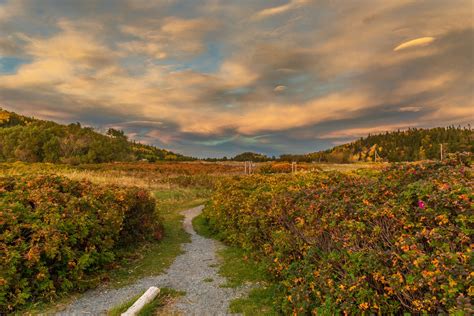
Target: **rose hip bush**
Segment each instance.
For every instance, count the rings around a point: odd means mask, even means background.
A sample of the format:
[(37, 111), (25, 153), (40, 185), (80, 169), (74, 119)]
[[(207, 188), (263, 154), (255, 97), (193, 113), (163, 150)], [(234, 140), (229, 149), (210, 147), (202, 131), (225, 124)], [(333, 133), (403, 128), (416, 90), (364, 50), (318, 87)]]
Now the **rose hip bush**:
[(126, 188), (98, 186), (86, 181), (81, 182), (69, 180), (63, 177), (47, 175), (30, 176), (0, 177), (0, 313), (10, 312), (29, 302), (54, 299), (60, 294), (73, 290), (84, 290), (98, 281), (97, 277), (115, 258), (117, 249), (121, 246), (150, 238), (160, 238), (162, 233), (161, 224), (155, 212), (155, 201), (147, 191), (137, 188)]
[(204, 213), (211, 227), (227, 242), (241, 246), (266, 262), (284, 294), (277, 300), (279, 308), (286, 314), (359, 314), (363, 312), (373, 314), (427, 313), (431, 314), (464, 312), (473, 315), (472, 299), (474, 294), (473, 251), (474, 244), (473, 179), (468, 156), (461, 160), (454, 158), (448, 161), (393, 165), (374, 175), (347, 175), (335, 172), (312, 174), (234, 177), (222, 180)]

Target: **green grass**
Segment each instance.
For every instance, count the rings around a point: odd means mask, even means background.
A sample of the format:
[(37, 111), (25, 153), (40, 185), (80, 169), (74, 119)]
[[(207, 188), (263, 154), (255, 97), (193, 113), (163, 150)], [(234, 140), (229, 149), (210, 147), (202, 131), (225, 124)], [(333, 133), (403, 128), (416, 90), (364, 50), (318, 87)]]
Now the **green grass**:
[(200, 235), (207, 238), (218, 239), (219, 239), (217, 235), (211, 230), (207, 222), (205, 217), (201, 214), (197, 216), (192, 220), (192, 224), (195, 231)]
[(247, 297), (236, 299), (231, 302), (229, 308), (231, 313), (238, 313), (242, 314), (246, 316), (259, 315), (263, 315), (267, 316), (274, 315), (280, 315), (280, 313), (276, 312), (274, 308), (274, 297), (279, 295), (276, 285), (272, 284), (273, 285), (264, 285), (251, 290)]
[[(138, 314), (138, 316), (148, 316), (155, 315), (159, 309), (165, 306), (171, 299), (184, 295), (185, 293), (181, 291), (177, 291), (169, 288), (161, 288), (158, 295), (153, 301), (146, 305), (144, 307)], [(108, 311), (107, 316), (119, 316), (135, 303), (135, 302), (144, 292), (119, 305)]]
[[(274, 298), (277, 294), (277, 285), (272, 283), (264, 263), (251, 259), (243, 249), (236, 247), (227, 247), (218, 253), (221, 259), (221, 263), (219, 267), (219, 274), (226, 278), (227, 283), (222, 286), (232, 288), (239, 287), (247, 283), (251, 283), (257, 286), (246, 297), (237, 299), (232, 301), (230, 305), (230, 311), (234, 313), (241, 313), (245, 315), (279, 315), (274, 309)], [(204, 237), (218, 239), (218, 235), (210, 229), (204, 216), (202, 214), (193, 219), (193, 226), (196, 232)]]
[(222, 260), (222, 262), (219, 268), (219, 274), (223, 276), (227, 279), (227, 283), (222, 286), (233, 288), (241, 286), (248, 282), (253, 283), (267, 282), (269, 279), (265, 266), (261, 263), (255, 261), (247, 256), (245, 251), (236, 247), (227, 247), (218, 253)]

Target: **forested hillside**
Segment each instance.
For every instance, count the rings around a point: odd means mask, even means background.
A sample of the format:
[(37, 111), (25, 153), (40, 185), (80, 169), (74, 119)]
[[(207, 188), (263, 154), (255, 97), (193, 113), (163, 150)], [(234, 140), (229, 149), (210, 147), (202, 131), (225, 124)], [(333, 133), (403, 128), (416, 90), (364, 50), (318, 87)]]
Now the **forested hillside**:
[(383, 134), (372, 135), (347, 144), (341, 145), (325, 151), (317, 152), (304, 155), (282, 155), (279, 159), (289, 161), (313, 161), (343, 163), (362, 161), (387, 161), (391, 162), (410, 161), (415, 161), (427, 159), (436, 159), (440, 158), (441, 150), (441, 143), (443, 146), (443, 153), (468, 152), (474, 152), (474, 132), (470, 127), (464, 128), (451, 126), (446, 128), (442, 127), (427, 129), (418, 129), (414, 128), (403, 131), (387, 132)]
[(83, 127), (78, 123), (66, 125), (62, 125), (49, 121), (45, 121), (26, 117), (0, 109), (0, 161), (12, 161), (66, 163), (97, 163), (117, 161), (135, 161), (145, 159), (149, 161), (166, 160), (191, 160), (191, 158), (162, 149), (129, 141), (126, 135), (121, 130), (109, 129), (106, 135), (101, 134), (88, 127)]

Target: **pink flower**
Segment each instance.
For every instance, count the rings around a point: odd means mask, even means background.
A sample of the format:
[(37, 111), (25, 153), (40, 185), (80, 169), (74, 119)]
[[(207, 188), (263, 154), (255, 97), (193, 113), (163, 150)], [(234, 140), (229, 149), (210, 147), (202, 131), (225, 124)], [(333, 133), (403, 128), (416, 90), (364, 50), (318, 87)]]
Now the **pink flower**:
[(426, 205), (425, 204), (422, 200), (419, 200), (418, 203), (418, 207), (422, 209), (424, 209)]

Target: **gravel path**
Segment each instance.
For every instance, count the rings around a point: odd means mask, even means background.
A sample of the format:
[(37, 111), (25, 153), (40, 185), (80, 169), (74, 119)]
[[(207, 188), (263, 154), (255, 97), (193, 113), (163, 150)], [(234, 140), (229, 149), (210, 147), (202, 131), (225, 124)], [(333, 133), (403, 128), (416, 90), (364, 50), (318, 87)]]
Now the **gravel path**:
[[(191, 243), (184, 244), (184, 253), (176, 258), (174, 262), (164, 274), (158, 276), (148, 277), (139, 280), (135, 283), (119, 289), (97, 289), (87, 292), (57, 315), (104, 315), (109, 309), (122, 303), (152, 286), (173, 288), (173, 289), (186, 292), (185, 296), (180, 297), (171, 307), (167, 309), (167, 313), (175, 313), (183, 315), (228, 315), (228, 302), (247, 293), (248, 288), (233, 289), (219, 287), (227, 281), (218, 274), (218, 260), (216, 256), (216, 251), (224, 247), (220, 242), (197, 235), (192, 226), (192, 219), (200, 213), (204, 207), (200, 206), (183, 212), (185, 216), (184, 225), (185, 230), (191, 235)], [(210, 282), (203, 281), (207, 279), (214, 281)]]

